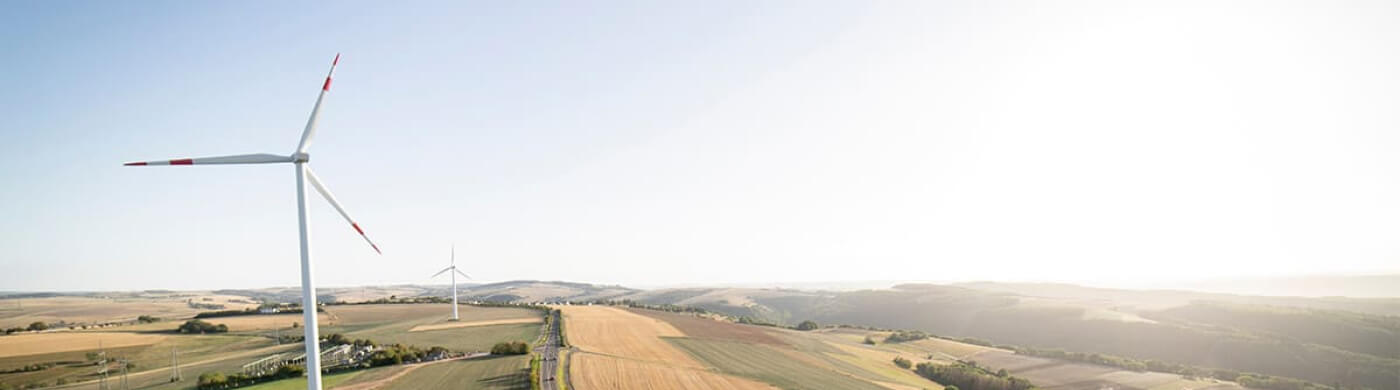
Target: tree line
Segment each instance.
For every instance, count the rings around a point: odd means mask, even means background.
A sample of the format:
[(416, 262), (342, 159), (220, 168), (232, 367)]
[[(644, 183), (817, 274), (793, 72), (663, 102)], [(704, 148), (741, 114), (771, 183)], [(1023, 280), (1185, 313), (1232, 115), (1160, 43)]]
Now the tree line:
[(246, 386), (268, 381), (300, 377), (305, 374), (305, 367), (294, 365), (283, 365), (271, 374), (259, 376), (240, 373), (225, 374), (221, 372), (208, 372), (201, 374), (198, 378), (196, 388), (200, 390), (209, 390), (228, 389)]
[(529, 353), (530, 348), (527, 343), (520, 341), (513, 341), (511, 342), (501, 342), (496, 344), (491, 348), (490, 353), (493, 355), (521, 355)]
[(201, 320), (193, 319), (185, 322), (176, 329), (177, 332), (187, 334), (223, 333), (229, 332), (226, 324), (214, 324)]
[(925, 362), (915, 366), (914, 371), (919, 375), (955, 390), (959, 389), (974, 390), (1029, 390), (1035, 387), (1029, 380), (1009, 375), (1005, 370), (992, 373), (972, 362), (959, 362), (945, 365)]

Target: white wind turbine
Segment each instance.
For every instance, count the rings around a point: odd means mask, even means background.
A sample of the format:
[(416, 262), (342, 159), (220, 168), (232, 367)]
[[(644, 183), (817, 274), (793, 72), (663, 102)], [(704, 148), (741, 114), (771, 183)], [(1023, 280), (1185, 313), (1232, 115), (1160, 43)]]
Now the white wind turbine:
[(457, 286), (455, 277), (458, 273), (468, 279), (472, 278), (459, 270), (455, 265), (455, 245), (452, 246), (451, 265), (435, 274), (431, 277), (437, 277), (445, 272), (452, 271), (451, 277), (452, 283), (452, 297), (453, 295), (452, 310), (453, 314), (452, 321), (456, 321), (459, 320), (458, 311), (458, 299)]
[(304, 338), (308, 384), (308, 389), (317, 390), (321, 388), (320, 354), (318, 342), (317, 305), (308, 239), (308, 220), (305, 194), (308, 181), (351, 225), (371, 246), (376, 252), (380, 252), (376, 245), (365, 235), (363, 231), (310, 169), (308, 149), (314, 136), (317, 119), (326, 95), (331, 85), (333, 75), (339, 58), (337, 54), (316, 101), (295, 152), (290, 155), (262, 154), (251, 154), (125, 163), (129, 166), (253, 164), (290, 163), (295, 167), (299, 229), (304, 325)]

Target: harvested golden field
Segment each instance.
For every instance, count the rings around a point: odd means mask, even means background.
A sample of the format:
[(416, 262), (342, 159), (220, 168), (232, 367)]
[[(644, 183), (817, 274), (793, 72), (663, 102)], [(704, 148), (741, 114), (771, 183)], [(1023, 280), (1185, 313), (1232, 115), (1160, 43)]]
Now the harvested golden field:
[(242, 309), (256, 305), (242, 302), (244, 297), (215, 295), (188, 295), (184, 296), (121, 297), (117, 298), (82, 297), (56, 297), (13, 300), (9, 299), (2, 301), (5, 305), (0, 312), (0, 328), (23, 327), (35, 321), (51, 323), (83, 323), (92, 324), (112, 322), (133, 321), (139, 316), (148, 315), (169, 319), (182, 319), (191, 317), (200, 312), (209, 310), (190, 307), (186, 300), (192, 300), (196, 303), (224, 305), (228, 309)]
[(769, 332), (759, 327), (742, 325), (720, 320), (695, 316), (690, 314), (672, 313), (650, 310), (632, 309), (630, 312), (665, 321), (679, 330), (687, 337), (707, 339), (741, 341), (764, 344), (779, 345), (787, 345), (783, 341)]
[(698, 368), (703, 367), (684, 352), (677, 349), (660, 337), (684, 337), (684, 333), (664, 321), (634, 313), (618, 308), (603, 306), (562, 306), (563, 320), (569, 342), (574, 346), (584, 351), (652, 362), (662, 362), (670, 366)]
[(23, 334), (0, 337), (0, 358), (40, 354), (97, 349), (100, 341), (102, 347), (109, 348), (114, 348), (149, 345), (157, 343), (163, 340), (168, 336), (150, 334), (95, 332), (49, 332), (51, 333)]
[[(293, 322), (299, 325), (304, 323), (302, 313), (289, 314), (255, 315), (209, 318), (202, 320), (216, 324), (226, 324), (232, 332), (266, 330), (291, 328)], [(325, 323), (331, 319), (323, 313), (318, 316), (319, 323)], [(177, 327), (178, 323), (171, 327)]]
[[(287, 314), (252, 315), (206, 318), (200, 320), (214, 324), (226, 324), (231, 332), (269, 331), (275, 329), (290, 330), (293, 323), (300, 324), (304, 322), (301, 313), (285, 313)], [(183, 320), (167, 320), (153, 323), (129, 325), (111, 328), (94, 329), (94, 331), (173, 331), (185, 322)], [(330, 321), (330, 317), (323, 313), (319, 317), (319, 321), (323, 325)], [(300, 334), (299, 330), (292, 333)]]
[(962, 359), (983, 352), (990, 351), (1009, 352), (1004, 350), (936, 338), (930, 338), (911, 342), (901, 343), (924, 351), (938, 352)]
[(408, 331), (412, 332), (427, 331), (468, 327), (498, 325), (539, 323), (543, 322), (543, 318), (514, 318), (512, 319), (484, 320), (482, 321), (462, 321), (416, 326)]
[(702, 390), (715, 389), (775, 389), (775, 387), (755, 381), (715, 373), (701, 369), (673, 366), (660, 363), (654, 363), (587, 353), (574, 353), (570, 359), (570, 379), (574, 388), (582, 390), (603, 389), (698, 389)]

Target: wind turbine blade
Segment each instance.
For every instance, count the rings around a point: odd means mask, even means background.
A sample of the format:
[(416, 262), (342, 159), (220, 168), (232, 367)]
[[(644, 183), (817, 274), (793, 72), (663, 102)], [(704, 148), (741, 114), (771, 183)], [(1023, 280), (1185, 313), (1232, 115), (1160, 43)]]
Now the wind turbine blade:
[(262, 153), (264, 154), (251, 154), (193, 158), (175, 159), (125, 163), (124, 166), (149, 166), (182, 165), (213, 165), (246, 164), (288, 163), (293, 162), (293, 157)]
[(353, 219), (344, 209), (329, 190), (324, 186), (314, 173), (309, 166), (305, 167), (306, 176), (315, 189), (337, 210), (365, 240), (378, 254), (383, 254), (374, 242), (370, 240), (364, 232)]
[(333, 76), (340, 54), (338, 53), (333, 61), (320, 93), (316, 101), (310, 116), (302, 134), (296, 153), (305, 153), (310, 145), (315, 133), (315, 128), (322, 105), (331, 85)]
[(459, 270), (457, 270), (454, 266), (453, 270), (459, 274), (469, 279), (471, 279), (472, 278), (468, 275)]
[(440, 275), (453, 269), (453, 267), (447, 267), (449, 268), (444, 268), (444, 269), (436, 273), (429, 278), (440, 276), (438, 275)]

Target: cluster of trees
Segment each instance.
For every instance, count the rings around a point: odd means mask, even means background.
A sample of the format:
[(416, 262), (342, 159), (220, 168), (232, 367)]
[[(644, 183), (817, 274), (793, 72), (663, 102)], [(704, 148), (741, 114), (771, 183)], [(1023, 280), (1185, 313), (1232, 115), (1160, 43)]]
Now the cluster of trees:
[(224, 333), (228, 331), (228, 328), (226, 324), (219, 324), (215, 325), (205, 321), (196, 319), (192, 319), (185, 322), (176, 329), (179, 333), (192, 334), (217, 333)]
[(334, 333), (325, 337), (326, 342), (335, 345), (373, 346), (378, 346), (374, 341), (367, 339), (352, 339), (338, 333)]
[(0, 370), (0, 374), (9, 374), (18, 373), (39, 371), (47, 369), (54, 367), (54, 363), (36, 363), (15, 368), (4, 370)]
[(1026, 347), (1012, 348), (1019, 354), (1051, 358), (1093, 364), (1112, 367), (1135, 371), (1153, 371), (1184, 374), (1195, 374), (1191, 367), (1179, 364), (1162, 362), (1154, 360), (1138, 360), (1124, 357), (1095, 353), (1069, 352), (1058, 349), (1041, 349)]
[(944, 385), (961, 389), (980, 390), (1029, 390), (1035, 387), (1029, 380), (1009, 375), (1005, 370), (1001, 370), (996, 373), (991, 373), (972, 362), (962, 362), (946, 365), (930, 363), (918, 363), (914, 370), (919, 375)]
[(898, 330), (893, 332), (885, 338), (884, 342), (889, 343), (896, 343), (910, 341), (915, 341), (930, 338), (929, 334), (922, 331), (910, 331)]
[(813, 321), (809, 320), (805, 320), (798, 324), (795, 329), (802, 331), (806, 331), (815, 330), (820, 328), (819, 324)]
[(911, 360), (898, 356), (893, 359), (893, 363), (897, 366), (904, 369), (910, 369), (913, 364)]
[(1234, 380), (1240, 385), (1249, 388), (1275, 390), (1316, 390), (1331, 389), (1331, 387), (1321, 385), (1296, 379), (1254, 374), (1247, 374), (1238, 377)]
[(766, 321), (759, 318), (748, 316), (739, 316), (736, 320), (737, 323), (744, 324), (764, 326), (775, 327), (782, 327), (775, 323)]
[(380, 348), (373, 353), (370, 358), (370, 365), (374, 366), (397, 365), (406, 362), (412, 362), (421, 361), (430, 356), (437, 355), (446, 355), (448, 352), (445, 348), (437, 346), (432, 347), (426, 350), (415, 346), (409, 346), (398, 344), (391, 344)]
[(28, 327), (15, 327), (7, 328), (7, 330), (4, 330), (4, 334), (22, 333), (20, 331), (35, 331), (48, 330), (50, 324), (43, 322), (36, 322), (30, 323)]
[(226, 308), (226, 306), (221, 304), (200, 303), (191, 301), (187, 301), (187, 304), (190, 308), (208, 310), (221, 310)]
[(511, 342), (503, 342), (495, 344), (491, 349), (490, 353), (494, 355), (521, 355), (529, 353), (529, 345), (520, 341), (515, 341)]
[(197, 319), (206, 318), (228, 317), (233, 316), (255, 315), (259, 313), (254, 309), (245, 309), (241, 310), (230, 310), (210, 311), (198, 313), (193, 317)]
[(406, 304), (435, 303), (439, 304), (444, 303), (452, 303), (451, 297), (424, 296), (400, 298), (393, 294), (389, 298), (381, 298), (372, 300), (350, 303), (341, 301), (327, 302), (326, 305), (348, 305), (371, 304)]
[(161, 321), (161, 318), (148, 315), (142, 315), (137, 318), (137, 323), (152, 323)]
[(14, 327), (6, 329), (5, 332), (6, 335), (10, 334), (23, 332), (28, 331), (41, 331), (46, 330), (52, 327), (48, 324), (41, 321), (37, 321), (30, 324), (26, 327)]
[[(198, 319), (205, 318), (211, 318), (237, 316), (258, 315), (262, 313), (258, 309), (249, 308), (240, 310), (227, 310), (209, 311), (198, 313), (193, 317)], [(302, 306), (298, 304), (283, 304), (278, 306), (279, 312), (286, 313), (302, 312)], [(318, 307), (316, 312), (324, 312), (324, 308)]]
[(255, 376), (239, 373), (225, 374), (221, 372), (210, 372), (199, 375), (196, 389), (203, 390), (228, 389), (252, 385), (258, 383), (273, 380), (300, 377), (305, 374), (304, 366), (286, 365), (278, 368), (275, 372), (262, 376)]

